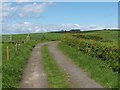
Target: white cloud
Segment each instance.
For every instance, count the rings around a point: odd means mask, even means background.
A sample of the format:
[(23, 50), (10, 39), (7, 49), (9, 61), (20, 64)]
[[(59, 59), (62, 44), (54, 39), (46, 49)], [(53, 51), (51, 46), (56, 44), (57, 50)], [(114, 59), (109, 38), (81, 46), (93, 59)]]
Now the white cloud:
[(66, 30), (77, 29), (81, 29), (83, 31), (90, 30), (94, 30), (109, 29), (117, 29), (117, 27), (105, 26), (90, 25), (87, 25), (81, 26), (78, 24), (33, 24), (29, 22), (22, 22), (24, 23), (11, 24), (13, 25), (9, 24), (10, 25), (3, 23), (2, 26), (3, 26), (2, 31), (3, 34), (18, 33), (29, 33), (44, 32), (55, 31)]
[(53, 3), (51, 2), (44, 2), (38, 3), (32, 2), (34, 3), (28, 3), (24, 4), (26, 3), (23, 4), (19, 3), (15, 6), (11, 5), (11, 3), (2, 3), (2, 5), (0, 7), (1, 13), (0, 11), (0, 16), (4, 19), (6, 19), (6, 17), (13, 18), (37, 18), (41, 16)]
[(119, 0), (4, 0), (1, 2), (34, 2), (32, 1), (40, 2), (44, 2), (44, 1), (48, 2), (52, 1), (57, 2), (119, 2)]
[(32, 2), (34, 0), (3, 0), (5, 1), (1, 1), (4, 2)]
[(32, 4), (29, 4), (24, 6), (20, 8), (20, 16), (25, 17), (32, 17), (37, 16), (35, 17), (40, 17), (41, 15), (46, 9), (49, 5), (49, 3), (35, 4), (36, 3)]
[(10, 7), (10, 3), (2, 3), (2, 5), (0, 5), (0, 17), (7, 17), (9, 14), (9, 12), (11, 8)]
[(33, 23), (29, 22), (25, 22), (22, 24), (27, 25), (31, 25)]
[(107, 25), (109, 26), (101, 25), (84, 25), (79, 28), (83, 31), (93, 30), (97, 30), (110, 29), (118, 29), (118, 27), (117, 26), (113, 26)]

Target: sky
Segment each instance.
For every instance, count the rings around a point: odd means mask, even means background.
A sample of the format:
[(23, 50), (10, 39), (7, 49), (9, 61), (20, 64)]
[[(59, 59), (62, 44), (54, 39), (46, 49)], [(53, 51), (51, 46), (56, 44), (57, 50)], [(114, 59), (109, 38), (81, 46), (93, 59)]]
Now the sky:
[(0, 16), (2, 17), (0, 20), (2, 24), (2, 32), (3, 34), (20, 33), (29, 33), (44, 32), (61, 30), (80, 29), (83, 31), (90, 30), (102, 29), (109, 28), (109, 29), (118, 28), (118, 3), (116, 2), (3, 2), (1, 6), (0, 5), (0, 10), (3, 12), (0, 12)]

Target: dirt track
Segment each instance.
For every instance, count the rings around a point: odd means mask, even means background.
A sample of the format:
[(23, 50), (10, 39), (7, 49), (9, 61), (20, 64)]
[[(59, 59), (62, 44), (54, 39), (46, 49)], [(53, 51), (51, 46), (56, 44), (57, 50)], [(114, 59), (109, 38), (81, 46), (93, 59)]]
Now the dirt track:
[(57, 42), (52, 42), (54, 43), (49, 44), (49, 49), (50, 51), (53, 55), (55, 59), (59, 66), (60, 68), (61, 66), (61, 70), (62, 69), (67, 73), (68, 73), (70, 81), (71, 82), (73, 86), (71, 87), (76, 88), (102, 88), (100, 85), (93, 80), (88, 77), (85, 73), (84, 71), (77, 67), (76, 68), (76, 64), (75, 66), (71, 61), (73, 60), (71, 60), (62, 53), (57, 49)]
[(45, 44), (49, 44), (47, 43), (42, 43), (44, 44), (40, 44), (36, 45), (36, 46), (33, 50), (31, 54), (31, 56), (28, 61), (28, 63), (24, 72), (23, 78), (20, 84), (20, 88), (47, 88), (48, 86), (46, 75), (44, 71), (44, 68), (42, 62), (42, 56), (40, 51), (42, 46)]
[(20, 88), (48, 88), (48, 84), (46, 75), (44, 71), (44, 68), (42, 62), (42, 55), (40, 51), (42, 46), (46, 44), (48, 44), (49, 49), (51, 53), (55, 59), (59, 67), (63, 70), (68, 74), (68, 78), (71, 84), (71, 87), (74, 88), (102, 88), (102, 86), (101, 86), (93, 80), (88, 77), (84, 71), (79, 68), (71, 62), (70, 58), (67, 57), (61, 52), (57, 49), (57, 43), (59, 42), (47, 42), (49, 43), (38, 44), (33, 50), (30, 58), (26, 67), (25, 72), (24, 70), (23, 80), (21, 81)]

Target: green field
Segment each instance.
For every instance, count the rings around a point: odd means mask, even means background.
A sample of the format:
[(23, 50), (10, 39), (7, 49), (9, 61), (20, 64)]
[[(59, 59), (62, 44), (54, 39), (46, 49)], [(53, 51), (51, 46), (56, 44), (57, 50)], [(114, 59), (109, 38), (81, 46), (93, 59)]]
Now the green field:
[[(87, 71), (90, 77), (101, 83), (102, 86), (109, 88), (113, 88), (118, 87), (118, 78), (117, 76), (120, 70), (119, 60), (118, 49), (118, 39), (120, 39), (118, 36), (119, 31), (110, 30), (112, 31), (110, 31), (107, 30), (103, 31), (94, 31), (90, 32), (72, 33), (37, 33), (29, 34), (31, 39), (27, 40), (26, 38), (28, 34), (20, 34), (12, 35), (12, 40), (10, 40), (10, 35), (3, 35), (2, 44), (2, 87), (5, 88), (15, 88), (19, 87), (19, 83), (21, 79), (23, 72), (24, 69), (30, 54), (35, 45), (39, 43), (51, 41), (61, 41), (61, 42), (58, 47), (63, 53), (71, 58), (75, 64)], [(61, 82), (64, 82), (63, 78), (65, 77), (61, 77), (61, 73), (57, 67), (58, 66), (50, 67), (47, 66), (50, 64), (54, 64), (55, 65), (57, 63), (51, 62), (47, 59), (52, 59), (51, 55), (49, 55), (49, 53), (46, 47), (44, 47), (44, 51), (43, 49), (45, 62), (45, 67), (48, 67), (46, 70), (48, 77), (52, 71), (48, 72), (51, 69), (56, 69), (57, 73), (52, 73), (59, 76), (53, 79), (57, 80), (61, 79)], [(6, 53), (6, 49), (7, 45), (9, 48), (10, 54), (10, 58), (11, 59), (7, 60)], [(53, 84), (50, 84), (50, 87), (57, 87), (59, 83), (54, 86), (54, 81)], [(16, 43), (20, 44), (20, 45), (17, 51), (16, 50)], [(61, 87), (68, 87), (68, 86), (64, 84), (63, 86), (58, 86)], [(51, 82), (51, 80), (49, 77), (49, 82)]]
[[(34, 40), (39, 41), (45, 40), (48, 41), (52, 41), (60, 39), (60, 34), (58, 33), (33, 33), (29, 34), (32, 41), (36, 41)], [(24, 41), (26, 38), (28, 34), (14, 34), (12, 35), (2, 35), (2, 42), (15, 42)], [(10, 36), (12, 36), (12, 41), (10, 41)]]
[(116, 30), (117, 31), (111, 30), (112, 31), (105, 30), (107, 31), (100, 31), (92, 32), (84, 33), (84, 35), (88, 35), (97, 36), (102, 38), (101, 42), (107, 42), (107, 41), (112, 43), (110, 44), (117, 46), (118, 44), (118, 40), (119, 38), (120, 39), (119, 37), (118, 39), (118, 34), (120, 32)]

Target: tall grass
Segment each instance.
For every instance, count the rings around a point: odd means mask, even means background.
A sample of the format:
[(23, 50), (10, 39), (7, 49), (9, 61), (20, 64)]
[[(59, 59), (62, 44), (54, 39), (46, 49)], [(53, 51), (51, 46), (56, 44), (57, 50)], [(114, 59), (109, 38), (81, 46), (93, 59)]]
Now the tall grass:
[[(3, 48), (3, 54), (2, 58), (3, 56), (2, 64), (3, 62), (2, 67), (2, 88), (18, 88), (19, 86), (20, 80), (21, 82), (23, 72), (29, 56), (32, 49), (35, 45), (35, 42), (29, 42), (27, 43), (22, 46), (21, 47), (19, 51), (15, 53), (14, 50), (10, 53), (13, 53), (10, 59), (11, 60), (6, 60), (4, 52), (5, 52)], [(10, 44), (11, 48), (13, 48), (12, 45), (11, 46)]]

